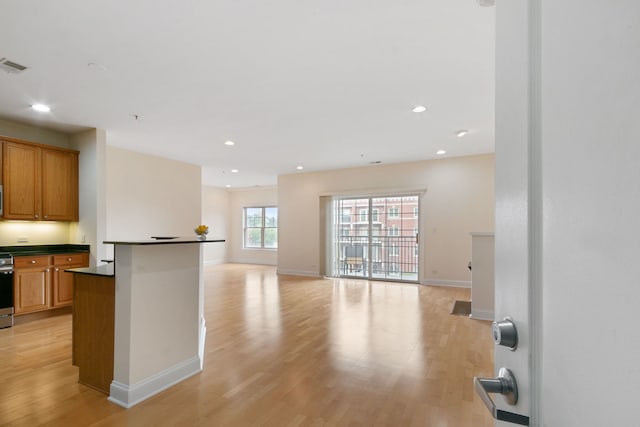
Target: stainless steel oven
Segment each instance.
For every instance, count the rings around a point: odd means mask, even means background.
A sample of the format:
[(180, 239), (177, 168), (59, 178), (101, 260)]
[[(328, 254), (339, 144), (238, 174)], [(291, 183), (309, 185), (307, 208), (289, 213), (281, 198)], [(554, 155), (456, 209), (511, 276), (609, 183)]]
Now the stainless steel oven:
[(0, 253), (0, 328), (4, 328), (13, 326), (13, 316), (14, 312), (13, 297), (13, 274), (14, 270), (13, 261), (13, 257), (7, 253)]

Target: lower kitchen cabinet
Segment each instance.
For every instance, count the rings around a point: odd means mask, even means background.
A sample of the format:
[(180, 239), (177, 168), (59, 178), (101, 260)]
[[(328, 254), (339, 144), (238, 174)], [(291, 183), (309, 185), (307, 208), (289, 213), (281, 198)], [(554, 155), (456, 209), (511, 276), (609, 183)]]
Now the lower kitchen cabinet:
[(14, 306), (15, 314), (20, 314), (27, 313), (49, 309), (51, 306), (51, 289), (50, 256), (34, 256), (32, 257), (15, 257), (14, 262)]
[(16, 271), (15, 276), (15, 297), (14, 305), (15, 314), (19, 314), (45, 310), (50, 308), (51, 295), (50, 288), (50, 274), (49, 269), (29, 269), (22, 271)]
[(89, 253), (76, 253), (71, 254), (28, 256), (15, 256), (14, 261), (14, 307), (16, 315), (46, 310), (71, 305), (73, 298), (73, 275), (63, 270), (70, 268), (85, 267), (89, 266)]
[(53, 289), (51, 307), (59, 307), (71, 305), (73, 298), (73, 274), (64, 271), (65, 269), (85, 267), (89, 266), (89, 258), (88, 253), (83, 253), (79, 254), (66, 254), (53, 256), (53, 279), (52, 283)]

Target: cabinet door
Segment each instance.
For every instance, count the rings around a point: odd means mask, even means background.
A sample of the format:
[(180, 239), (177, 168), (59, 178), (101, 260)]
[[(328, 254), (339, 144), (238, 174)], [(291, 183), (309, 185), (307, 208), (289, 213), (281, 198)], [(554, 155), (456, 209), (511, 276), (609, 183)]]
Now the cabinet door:
[(42, 167), (42, 219), (47, 220), (70, 221), (76, 221), (78, 218), (78, 158), (77, 153), (56, 150), (42, 149), (41, 159)]
[(14, 284), (15, 294), (14, 298), (15, 308), (15, 313), (19, 314), (44, 310), (50, 308), (50, 269), (41, 267), (36, 269), (26, 269), (15, 272)]
[(59, 307), (66, 306), (72, 304), (73, 296), (73, 274), (66, 272), (62, 269), (67, 268), (81, 267), (79, 266), (71, 266), (67, 267), (53, 267), (53, 292), (52, 307)]
[(79, 254), (71, 254), (55, 255), (53, 258), (53, 292), (52, 307), (58, 307), (71, 305), (73, 300), (73, 287), (74, 275), (63, 270), (70, 268), (85, 267), (89, 266), (89, 253), (81, 253)]
[(35, 220), (40, 219), (41, 201), (40, 148), (25, 144), (3, 142), (3, 174), (4, 196), (4, 219), (12, 219)]

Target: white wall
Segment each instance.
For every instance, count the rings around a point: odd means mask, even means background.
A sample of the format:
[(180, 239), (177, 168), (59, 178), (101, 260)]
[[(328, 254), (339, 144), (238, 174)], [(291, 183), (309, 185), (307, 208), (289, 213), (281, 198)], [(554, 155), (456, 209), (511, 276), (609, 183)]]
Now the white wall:
[(229, 210), (228, 210), (230, 230), (228, 243), (229, 257), (229, 262), (240, 263), (247, 263), (273, 265), (277, 264), (280, 249), (276, 250), (243, 249), (243, 207), (249, 207), (272, 206), (279, 206), (278, 195), (278, 190), (274, 187), (259, 187), (261, 188), (229, 190)]
[(153, 236), (194, 236), (193, 230), (201, 221), (201, 170), (199, 166), (125, 150), (106, 145), (106, 240), (126, 240), (147, 239)]
[[(209, 226), (209, 238), (220, 238), (228, 241), (230, 236), (229, 223), (229, 194), (227, 190), (222, 188), (207, 186), (202, 186), (202, 219), (201, 223)], [(204, 253), (204, 262), (207, 264), (218, 264), (226, 262), (228, 258), (228, 253), (229, 242), (221, 243), (207, 244), (203, 245)]]
[(21, 139), (28, 141), (65, 148), (70, 148), (70, 138), (68, 134), (63, 133), (41, 128), (23, 124), (0, 119), (0, 135)]
[(105, 240), (106, 226), (106, 217), (105, 198), (106, 134), (104, 130), (92, 129), (71, 136), (71, 147), (79, 151), (79, 222), (70, 224), (70, 241), (91, 244), (91, 266), (98, 265), (100, 260), (108, 258), (106, 247), (101, 243)]
[(278, 271), (282, 273), (309, 275), (319, 275), (321, 270), (320, 219), (320, 197), (330, 194), (368, 195), (399, 192), (411, 189), (426, 188), (421, 207), (421, 228), (423, 235), (421, 247), (421, 282), (465, 286), (470, 285), (470, 274), (467, 265), (471, 258), (471, 241), (469, 233), (473, 231), (494, 231), (494, 155), (484, 155), (347, 169), (313, 173), (302, 173), (280, 176), (278, 180), (279, 234)]

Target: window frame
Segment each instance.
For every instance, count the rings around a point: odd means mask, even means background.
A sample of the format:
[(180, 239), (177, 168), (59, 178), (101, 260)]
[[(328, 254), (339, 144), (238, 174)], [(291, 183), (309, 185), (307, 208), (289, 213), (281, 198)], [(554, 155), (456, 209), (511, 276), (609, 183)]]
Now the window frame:
[[(248, 250), (261, 250), (278, 251), (278, 243), (277, 234), (278, 236), (279, 211), (278, 206), (268, 205), (270, 206), (249, 206), (243, 207), (243, 249)], [(261, 209), (261, 225), (258, 227), (248, 227), (247, 212), (253, 209)], [(247, 246), (247, 232), (251, 229), (260, 229), (260, 246)], [(275, 247), (265, 247), (265, 229), (276, 229), (276, 236)], [(276, 209), (276, 223), (275, 227), (266, 225), (266, 209)]]

